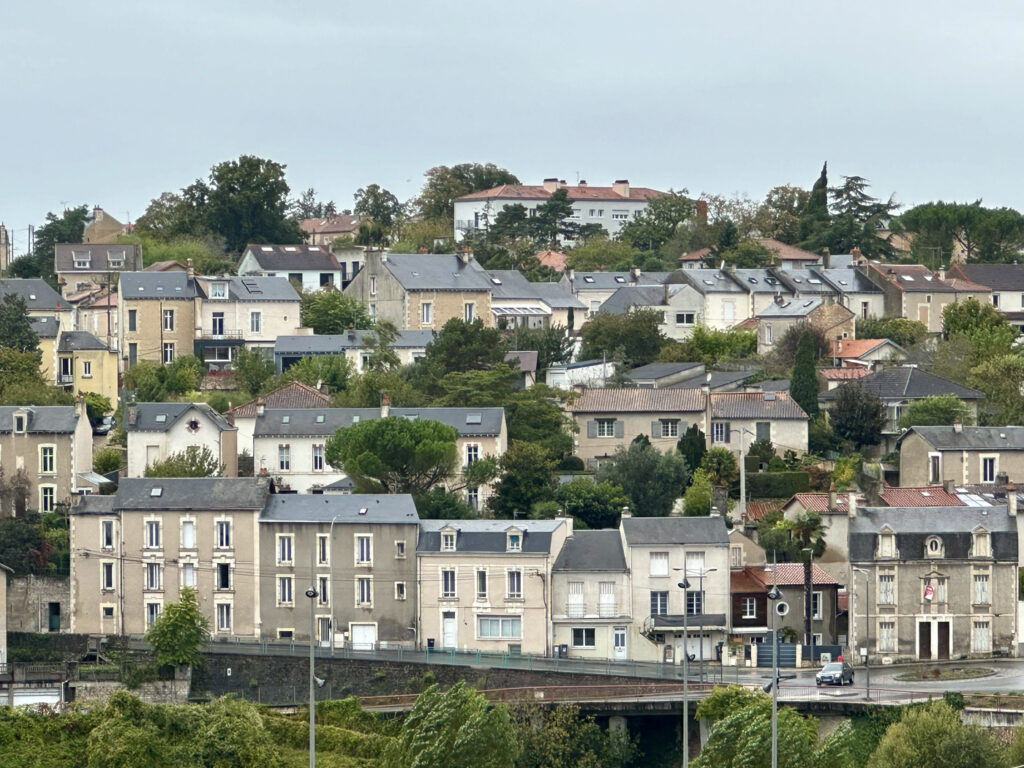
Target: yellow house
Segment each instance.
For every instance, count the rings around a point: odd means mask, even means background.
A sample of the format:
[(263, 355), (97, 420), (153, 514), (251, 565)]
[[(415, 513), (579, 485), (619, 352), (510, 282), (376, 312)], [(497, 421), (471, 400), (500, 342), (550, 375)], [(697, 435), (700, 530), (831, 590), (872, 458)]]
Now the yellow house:
[(93, 392), (107, 397), (116, 410), (118, 402), (118, 363), (116, 353), (94, 335), (85, 331), (66, 331), (60, 334), (57, 350), (56, 384), (69, 389), (76, 395)]
[(57, 340), (60, 329), (60, 322), (57, 317), (52, 316), (30, 316), (29, 321), (38, 338), (38, 347), (41, 355), (40, 366), (40, 371), (45, 379), (52, 380), (56, 366), (56, 356)]

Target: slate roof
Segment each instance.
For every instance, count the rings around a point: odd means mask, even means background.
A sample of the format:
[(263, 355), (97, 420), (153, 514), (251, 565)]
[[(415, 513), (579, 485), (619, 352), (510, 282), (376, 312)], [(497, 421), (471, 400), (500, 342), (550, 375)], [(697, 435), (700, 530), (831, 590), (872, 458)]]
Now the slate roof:
[[(334, 408), (272, 409), (268, 408), (262, 417), (257, 415), (254, 428), (254, 437), (281, 436), (313, 436), (333, 434), (337, 429), (361, 422), (379, 419), (381, 415), (379, 408)], [(483, 408), (390, 408), (390, 414), (394, 417), (415, 417), (421, 420), (434, 420), (453, 426), (460, 436), (492, 436), (500, 434), (504, 410), (499, 407)]]
[[(312, 354), (341, 354), (347, 349), (363, 348), (367, 337), (375, 338), (375, 333), (371, 330), (355, 330), (340, 334), (318, 335), (288, 335), (278, 336), (275, 345), (275, 354), (299, 355)], [(401, 330), (390, 347), (399, 348), (424, 349), (434, 338), (434, 332), (430, 330)]]
[(514, 368), (518, 367), (521, 372), (536, 372), (538, 363), (538, 352), (534, 351), (521, 351), (520, 350), (507, 352), (503, 361), (510, 363)]
[(616, 529), (609, 530), (583, 530), (575, 531), (572, 536), (566, 539), (552, 569), (554, 571), (577, 572), (593, 572), (626, 571), (627, 567), (622, 547), (620, 532)]
[(575, 413), (675, 412), (686, 412), (703, 411), (705, 406), (705, 397), (701, 389), (652, 389), (630, 388), (589, 388), (569, 407)]
[(668, 272), (645, 272), (641, 271), (634, 282), (630, 272), (574, 272), (573, 290), (588, 289), (597, 289), (601, 290), (614, 289), (631, 285), (636, 287), (647, 286), (663, 285), (672, 273)]
[(0, 434), (12, 433), (14, 425), (14, 412), (20, 410), (28, 413), (26, 428), (26, 433), (55, 434), (73, 433), (77, 425), (78, 415), (74, 406), (0, 406)]
[(778, 318), (792, 318), (805, 317), (813, 311), (824, 304), (823, 300), (819, 298), (803, 299), (792, 298), (794, 299), (786, 299), (781, 303), (774, 302), (758, 313), (758, 317), (767, 319)]
[[(617, 201), (642, 201), (665, 194), (650, 188), (629, 186), (629, 196), (620, 195), (612, 186), (564, 185), (560, 188), (565, 189), (571, 201), (607, 201), (613, 203)], [(455, 202), (485, 200), (546, 200), (553, 194), (542, 185), (517, 185), (507, 184), (485, 190), (480, 190), (455, 198)]]
[(464, 262), (456, 254), (388, 254), (384, 266), (406, 290), (477, 291), (491, 292), (493, 285), (486, 272), (474, 258)]
[(300, 302), (300, 297), (286, 277), (236, 276), (202, 279), (199, 284), (204, 298), (209, 298), (209, 285), (213, 283), (227, 283), (227, 299), (212, 299), (211, 304), (223, 301), (240, 301), (253, 302), (257, 301)]
[(754, 375), (755, 371), (751, 370), (744, 371), (710, 371), (711, 378), (709, 382), (706, 377), (697, 376), (669, 385), (667, 389), (689, 389), (700, 388), (707, 383), (712, 391), (740, 382)]
[(717, 269), (693, 269), (691, 270), (683, 270), (673, 274), (672, 282), (686, 282), (702, 294), (713, 293), (726, 293), (743, 294), (747, 293), (747, 289), (736, 281), (732, 280), (724, 271)]
[(1024, 291), (1024, 265), (1014, 264), (958, 264), (950, 269), (947, 274), (958, 274), (971, 281), (996, 291)]
[(844, 268), (836, 266), (836, 257), (832, 256), (833, 266), (829, 268), (817, 267), (812, 267), (811, 271), (816, 275), (824, 280), (836, 290), (842, 293), (866, 293), (879, 294), (884, 293), (877, 285), (864, 275), (852, 268)]
[(256, 418), (258, 401), (262, 400), (266, 408), (283, 409), (320, 408), (329, 407), (330, 397), (322, 392), (301, 382), (293, 381), (268, 393), (229, 410), (226, 415), (237, 418)]
[[(121, 478), (116, 496), (113, 509), (118, 511), (149, 510), (255, 510), (263, 508), (268, 492), (267, 486), (255, 478), (235, 478), (214, 477), (210, 478)], [(154, 496), (154, 489), (159, 489), (159, 494)]]
[(243, 252), (243, 256), (251, 254), (258, 265), (264, 270), (303, 271), (339, 271), (341, 266), (326, 245), (286, 245), (264, 244), (248, 244)]
[[(126, 432), (148, 431), (153, 432), (166, 432), (189, 412), (195, 410), (207, 417), (219, 431), (232, 430), (236, 429), (226, 418), (206, 403), (152, 402), (129, 404), (125, 406), (124, 428)], [(135, 422), (130, 421), (129, 412), (133, 404), (136, 410)]]
[(189, 278), (186, 272), (164, 271), (166, 272), (121, 272), (120, 277), (120, 295), (126, 300), (141, 300), (194, 299), (198, 294), (195, 280)]
[(588, 307), (562, 285), (556, 282), (537, 282), (531, 284), (537, 297), (553, 309), (585, 309)]
[(789, 392), (791, 385), (791, 379), (768, 379), (749, 386), (758, 388), (763, 392), (767, 392), (771, 391), (778, 392)]
[[(142, 265), (141, 245), (134, 243), (76, 243), (72, 244), (56, 244), (54, 251), (55, 272), (68, 272), (91, 273), (111, 271), (134, 271), (140, 269)], [(75, 268), (73, 255), (88, 252), (90, 256), (90, 265), (86, 268)], [(122, 256), (123, 265), (119, 267), (111, 267), (109, 257), (111, 253)]]
[(342, 524), (418, 524), (419, 519), (411, 494), (274, 494), (269, 496), (259, 519), (261, 523), (316, 523), (329, 524), (333, 521)]
[(896, 545), (901, 561), (924, 560), (925, 542), (929, 536), (938, 535), (943, 541), (946, 559), (966, 559), (970, 556), (973, 529), (982, 527), (991, 533), (992, 554), (996, 561), (1018, 562), (1017, 519), (1008, 515), (1004, 504), (985, 507), (960, 506), (950, 507), (868, 507), (858, 510), (857, 516), (849, 520), (850, 561), (855, 562), (875, 560), (877, 534), (887, 525), (896, 535)]
[(965, 506), (958, 495), (947, 492), (942, 485), (936, 486), (910, 487), (886, 487), (879, 496), (886, 505), (893, 507), (946, 507)]
[(33, 330), (39, 338), (56, 338), (59, 330), (59, 323), (55, 317), (30, 316), (28, 319), (31, 325)]
[(74, 515), (109, 515), (113, 513), (116, 499), (116, 495), (108, 495), (88, 494), (81, 497), (78, 503), (70, 508), (69, 514)]
[(623, 519), (621, 523), (628, 545), (689, 544), (728, 545), (728, 534), (724, 519), (720, 516), (707, 517), (631, 517)]
[[(514, 557), (525, 555), (546, 554), (550, 552), (553, 532), (567, 523), (563, 520), (421, 520), (416, 551), (450, 555), (460, 553), (502, 553)], [(457, 531), (456, 552), (441, 552), (441, 531), (449, 527)], [(510, 528), (516, 528), (522, 531), (521, 552), (507, 552), (507, 540), (506, 531)]]
[(942, 292), (947, 293), (957, 291), (953, 286), (941, 280), (925, 266), (916, 264), (881, 264), (871, 263), (869, 267), (883, 280), (887, 280), (898, 289), (905, 292), (928, 292), (933, 293)]
[(553, 308), (575, 308), (584, 309), (585, 305), (577, 299), (564, 287), (558, 283), (548, 282), (530, 282), (519, 270), (489, 270), (485, 272), (490, 284), (492, 299), (530, 299), (543, 301)]
[(901, 435), (897, 442), (897, 446), (911, 434), (917, 434), (938, 451), (946, 451), (991, 450), (995, 451), (1024, 450), (1024, 426), (985, 427), (977, 426), (963, 426), (959, 432), (952, 426), (916, 426)]
[(748, 393), (723, 392), (711, 394), (712, 419), (756, 419), (779, 420), (807, 420), (808, 416), (804, 411), (786, 392)]
[[(953, 395), (962, 400), (979, 400), (984, 397), (984, 393), (912, 366), (894, 366), (884, 368), (860, 379), (856, 384), (883, 400), (918, 399), (935, 395)], [(819, 399), (825, 401), (834, 400), (838, 395), (839, 388), (820, 393)]]
[(786, 288), (803, 296), (822, 295), (831, 295), (837, 292), (835, 288), (812, 268), (792, 269), (786, 268), (772, 271), (772, 275), (778, 278)]
[(655, 380), (678, 374), (690, 370), (702, 368), (703, 363), (697, 362), (687, 362), (665, 363), (655, 362), (634, 369), (628, 373), (628, 377), (633, 380), (638, 381)]
[(91, 333), (84, 331), (65, 331), (60, 334), (58, 345), (58, 352), (68, 352), (82, 350), (107, 350), (108, 348), (106, 344)]
[(626, 286), (618, 289), (606, 300), (601, 305), (597, 311), (612, 314), (626, 314), (634, 307), (662, 306), (667, 304), (666, 295), (666, 286)]
[(10, 294), (18, 295), (25, 300), (28, 311), (42, 311), (46, 310), (59, 311), (66, 311), (71, 309), (71, 305), (65, 300), (44, 280), (35, 278), (19, 279), (0, 279), (0, 298)]

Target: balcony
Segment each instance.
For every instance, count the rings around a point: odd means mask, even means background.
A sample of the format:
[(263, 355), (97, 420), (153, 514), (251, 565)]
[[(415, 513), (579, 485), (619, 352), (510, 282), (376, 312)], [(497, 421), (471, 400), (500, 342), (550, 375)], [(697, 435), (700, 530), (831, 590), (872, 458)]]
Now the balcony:
[(604, 618), (611, 618), (617, 616), (617, 608), (616, 601), (614, 596), (602, 596), (599, 601), (599, 617)]
[(62, 373), (57, 375), (56, 380), (58, 386), (72, 386), (74, 383), (74, 376), (71, 374), (66, 374)]
[(571, 601), (567, 603), (565, 611), (566, 611), (566, 616), (570, 618), (583, 618), (585, 615), (585, 605), (582, 600), (578, 601)]
[(244, 339), (244, 333), (240, 331), (224, 331), (222, 328), (220, 333), (214, 332), (218, 329), (202, 329), (197, 331), (197, 339), (205, 341), (240, 341)]

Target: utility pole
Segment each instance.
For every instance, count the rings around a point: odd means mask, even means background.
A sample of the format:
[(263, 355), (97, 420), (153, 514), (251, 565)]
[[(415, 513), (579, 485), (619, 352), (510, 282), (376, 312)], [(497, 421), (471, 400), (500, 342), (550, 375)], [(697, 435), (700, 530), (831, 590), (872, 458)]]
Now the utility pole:
[(683, 590), (683, 599), (684, 603), (683, 618), (684, 639), (683, 646), (683, 730), (683, 768), (688, 768), (689, 764), (689, 713), (688, 700), (689, 696), (688, 679), (688, 650), (687, 646), (688, 636), (688, 616), (687, 593), (690, 585), (684, 571), (683, 580), (676, 585)]

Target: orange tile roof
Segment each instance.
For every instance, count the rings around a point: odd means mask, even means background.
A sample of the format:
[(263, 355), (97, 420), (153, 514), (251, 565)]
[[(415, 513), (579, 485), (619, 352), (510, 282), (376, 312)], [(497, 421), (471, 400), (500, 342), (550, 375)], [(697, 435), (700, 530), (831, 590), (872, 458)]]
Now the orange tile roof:
[(866, 368), (827, 368), (819, 371), (823, 378), (832, 381), (842, 381), (859, 379), (871, 374), (870, 370)]
[(730, 575), (730, 590), (733, 594), (746, 593), (760, 593), (765, 591), (764, 585), (758, 580), (754, 578), (748, 573), (748, 568), (742, 570), (732, 571)]
[(749, 521), (761, 521), (768, 513), (776, 511), (782, 507), (782, 502), (779, 500), (771, 500), (769, 501), (748, 501), (746, 505), (746, 510), (745, 519)]
[[(766, 588), (776, 583), (780, 586), (802, 586), (804, 582), (804, 567), (802, 563), (779, 563), (775, 565), (770, 564), (762, 568), (746, 568), (753, 580), (758, 581)], [(812, 585), (838, 585), (837, 581), (827, 572), (816, 563), (812, 563)], [(777, 574), (777, 582), (772, 572), (774, 569)]]
[(881, 499), (890, 507), (931, 507), (936, 506), (947, 507), (966, 506), (956, 494), (946, 492), (942, 486), (925, 486), (921, 487), (887, 487), (881, 494)]
[(353, 232), (359, 228), (360, 220), (360, 215), (339, 214), (331, 216), (305, 219), (300, 222), (300, 229), (309, 234), (340, 234)]
[(659, 412), (682, 412), (703, 411), (705, 406), (705, 394), (699, 389), (650, 389), (628, 388), (592, 388), (586, 390), (571, 407), (573, 413)]
[(832, 345), (831, 356), (842, 359), (853, 358), (858, 358), (872, 351), (883, 344), (890, 343), (889, 339), (848, 339), (838, 340), (832, 339)]
[[(611, 201), (626, 200), (641, 201), (660, 196), (665, 193), (650, 188), (630, 186), (628, 197), (621, 195), (612, 187), (562, 185), (572, 201)], [(478, 191), (456, 198), (456, 201), (467, 201), (491, 199), (511, 199), (546, 200), (552, 194), (542, 185), (504, 185), (490, 189)]]
[(565, 253), (548, 250), (539, 253), (535, 256), (541, 265), (549, 267), (559, 272), (563, 272), (566, 268), (567, 255)]
[(836, 493), (835, 509), (830, 506), (830, 494), (822, 492), (805, 492), (795, 494), (790, 501), (796, 500), (800, 504), (807, 510), (822, 512), (826, 512), (840, 510), (846, 510), (848, 507), (848, 495), (845, 493)]
[[(314, 388), (297, 381), (293, 381), (288, 384), (261, 396), (267, 408), (301, 409), (326, 407), (330, 405), (330, 398), (325, 394)], [(261, 398), (257, 398), (229, 410), (226, 415), (231, 417), (248, 418), (254, 418), (257, 413), (257, 404)]]
[[(796, 247), (771, 238), (756, 238), (759, 244), (773, 252), (780, 261), (816, 261), (820, 258), (817, 254)], [(702, 260), (711, 252), (711, 248), (704, 248), (679, 256), (679, 262), (698, 261)]]

